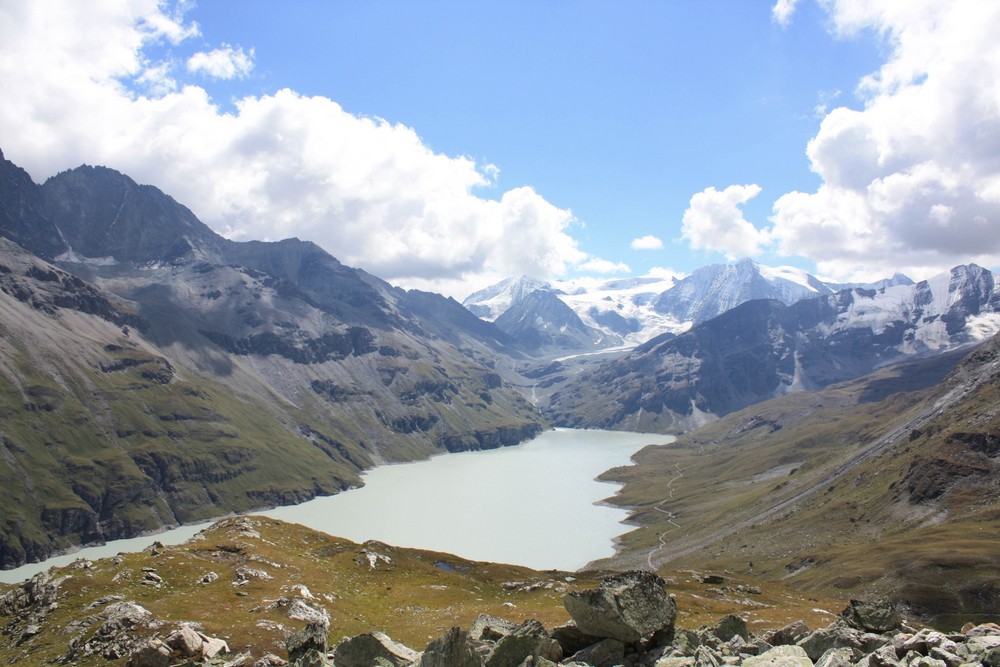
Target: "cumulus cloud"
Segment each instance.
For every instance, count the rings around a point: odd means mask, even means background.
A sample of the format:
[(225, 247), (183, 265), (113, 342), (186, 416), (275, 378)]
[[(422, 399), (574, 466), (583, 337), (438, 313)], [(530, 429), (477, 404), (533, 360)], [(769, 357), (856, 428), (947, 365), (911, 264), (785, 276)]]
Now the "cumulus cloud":
[(692, 196), (688, 209), (684, 213), (682, 224), (682, 236), (692, 248), (724, 253), (728, 259), (757, 255), (769, 241), (768, 231), (759, 229), (744, 218), (740, 206), (761, 193), (761, 188), (755, 184), (743, 185), (732, 185), (720, 191), (710, 187)]
[(236, 78), (245, 78), (253, 68), (254, 51), (251, 47), (250, 52), (245, 52), (242, 47), (233, 48), (230, 44), (224, 44), (222, 48), (206, 52), (199, 52), (192, 55), (188, 60), (186, 65), (189, 72), (201, 74), (213, 78), (226, 80)]
[(777, 0), (772, 8), (772, 19), (781, 26), (787, 26), (789, 23), (796, 7), (798, 0)]
[(840, 1), (826, 3), (835, 32), (846, 37), (867, 29), (882, 37), (889, 50), (882, 68), (860, 81), (857, 92), (864, 102), (862, 110), (840, 107), (828, 112), (806, 150), (812, 168), (823, 180), (815, 193), (790, 192), (774, 203), (772, 235), (782, 253), (813, 257), (821, 271), (836, 277), (856, 276), (861, 268), (886, 272), (905, 265), (922, 276), (969, 260), (994, 267), (1000, 264), (1000, 113), (1000, 5), (976, 0), (894, 0), (877, 3)]
[(661, 239), (652, 235), (646, 235), (641, 237), (635, 238), (631, 241), (631, 248), (639, 250), (654, 250), (663, 248), (663, 243)]
[(141, 182), (155, 185), (192, 209), (203, 221), (230, 238), (275, 240), (292, 236), (316, 242), (347, 264), (361, 267), (391, 281), (431, 289), (438, 284), (455, 294), (461, 281), (475, 282), (484, 276), (526, 274), (550, 279), (595, 258), (580, 250), (571, 233), (577, 223), (571, 211), (553, 205), (531, 187), (515, 187), (488, 199), (479, 193), (496, 185), (498, 167), (431, 151), (412, 128), (380, 119), (351, 115), (329, 98), (305, 96), (288, 89), (238, 100), (230, 113), (221, 111), (203, 87), (180, 79), (184, 74), (239, 75), (252, 67), (253, 52), (227, 47), (174, 64), (149, 61), (147, 47), (165, 41), (176, 44), (199, 33), (196, 23), (185, 23), (182, 4), (170, 5), (152, 0), (77, 2), (73, 0), (25, 0), (0, 4), (0, 88), (9, 92), (0, 108), (0, 135), (6, 156), (27, 169), (37, 181), (84, 162), (117, 168)]

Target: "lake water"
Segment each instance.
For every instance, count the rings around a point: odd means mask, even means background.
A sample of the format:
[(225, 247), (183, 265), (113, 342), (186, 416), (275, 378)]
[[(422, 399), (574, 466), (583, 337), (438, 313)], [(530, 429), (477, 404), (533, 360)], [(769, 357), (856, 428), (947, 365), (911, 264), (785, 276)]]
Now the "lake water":
[[(424, 461), (376, 467), (364, 474), (364, 488), (258, 513), (360, 542), (373, 539), (394, 545), (444, 551), (469, 559), (513, 563), (539, 569), (577, 570), (591, 561), (614, 554), (613, 539), (627, 531), (625, 510), (598, 503), (616, 492), (617, 486), (596, 481), (595, 477), (609, 468), (629, 463), (631, 455), (646, 445), (672, 442), (673, 436), (592, 430), (556, 429), (520, 445), (492, 450), (441, 455)], [(165, 544), (183, 543), (204, 526), (183, 527), (151, 536), (118, 541), (0, 573), (0, 582), (17, 582), (53, 565), (65, 565), (78, 558), (100, 558), (143, 549), (157, 540)]]

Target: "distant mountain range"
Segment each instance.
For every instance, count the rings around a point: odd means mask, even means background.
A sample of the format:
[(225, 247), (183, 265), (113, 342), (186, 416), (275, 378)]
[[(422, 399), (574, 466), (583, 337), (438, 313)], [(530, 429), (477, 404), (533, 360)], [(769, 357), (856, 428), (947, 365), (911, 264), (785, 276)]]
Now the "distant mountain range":
[[(1000, 329), (1000, 291), (991, 272), (975, 265), (960, 266), (931, 280), (872, 289), (853, 288), (787, 305), (777, 300), (750, 300), (681, 334), (663, 334), (590, 371), (576, 374), (552, 395), (546, 409), (549, 416), (559, 425), (644, 430), (685, 430), (760, 401), (796, 391), (810, 391), (867, 374), (877, 368), (907, 358), (927, 356), (988, 339)], [(561, 372), (556, 366), (548, 374)]]
[[(902, 274), (872, 284), (845, 284), (825, 282), (802, 270), (791, 267), (769, 267), (746, 258), (732, 264), (713, 264), (698, 269), (680, 280), (646, 277), (612, 280), (593, 286), (586, 282), (560, 281), (549, 283), (522, 276), (509, 278), (468, 296), (462, 303), (470, 312), (507, 330), (501, 315), (517, 305), (522, 310), (518, 321), (525, 322), (530, 307), (521, 304), (536, 290), (545, 290), (555, 295), (576, 313), (582, 326), (595, 330), (579, 351), (591, 349), (593, 340), (603, 340), (606, 346), (635, 346), (663, 333), (679, 333), (748, 301), (762, 299), (773, 299), (789, 305), (803, 299), (813, 298), (852, 288), (875, 289), (899, 285), (910, 285), (914, 282)], [(540, 328), (553, 328), (545, 312), (540, 312), (529, 318)], [(565, 345), (558, 350), (548, 349), (554, 354), (572, 353), (571, 345)], [(525, 335), (526, 325), (521, 324), (521, 335)]]

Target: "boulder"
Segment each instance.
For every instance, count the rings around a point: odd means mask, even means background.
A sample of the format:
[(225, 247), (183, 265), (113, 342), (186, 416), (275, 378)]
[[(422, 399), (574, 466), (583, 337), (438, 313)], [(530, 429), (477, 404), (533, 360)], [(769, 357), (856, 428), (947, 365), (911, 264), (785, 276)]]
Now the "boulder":
[(188, 626), (183, 626), (172, 633), (166, 638), (165, 643), (182, 657), (186, 658), (197, 657), (201, 656), (204, 641), (198, 632)]
[(291, 663), (298, 663), (303, 659), (312, 656), (319, 656), (325, 659), (327, 651), (329, 626), (326, 622), (308, 623), (304, 628), (293, 634), (286, 639), (286, 649)]
[(342, 641), (336, 648), (334, 655), (334, 663), (339, 667), (370, 667), (377, 663), (401, 667), (414, 662), (419, 658), (420, 654), (380, 632), (372, 632), (359, 635)]
[(802, 647), (793, 645), (783, 645), (771, 649), (758, 656), (751, 656), (742, 661), (743, 667), (813, 667), (813, 662)]
[(585, 633), (604, 638), (613, 638), (625, 643), (634, 643), (658, 631), (672, 629), (676, 616), (676, 603), (668, 594), (663, 579), (654, 573), (646, 571), (630, 571), (603, 580), (598, 588), (569, 593), (563, 599), (564, 605), (579, 629)]
[(899, 629), (902, 624), (902, 618), (895, 604), (885, 597), (874, 601), (867, 601), (851, 600), (848, 607), (842, 613), (842, 617), (849, 626), (866, 632), (883, 633)]
[(453, 627), (443, 636), (430, 642), (420, 658), (419, 667), (483, 667), (483, 659), (477, 652), (475, 646), (467, 632), (457, 627)]
[(886, 637), (869, 633), (865, 633), (849, 626), (842, 620), (838, 620), (828, 626), (811, 632), (795, 644), (804, 648), (811, 661), (817, 661), (827, 650), (835, 648), (843, 648), (852, 649), (863, 655), (871, 653), (882, 646), (891, 645), (891, 640)]
[(831, 648), (823, 653), (815, 663), (815, 667), (852, 667), (856, 656), (855, 651), (849, 648)]
[(125, 667), (170, 667), (171, 661), (171, 648), (159, 640), (152, 639), (143, 644), (130, 655), (125, 663)]
[(570, 660), (576, 662), (588, 664), (594, 667), (612, 667), (623, 664), (625, 656), (625, 645), (617, 639), (608, 638), (581, 650), (573, 655)]
[(564, 655), (572, 655), (583, 649), (599, 642), (601, 638), (582, 632), (572, 620), (565, 624), (554, 628), (551, 632), (551, 637), (559, 643), (563, 650)]
[[(486, 667), (519, 667), (526, 659), (539, 657), (555, 662), (561, 661), (563, 654), (561, 645), (550, 636), (540, 622), (533, 620), (529, 620), (519, 626), (511, 633), (501, 638), (496, 644), (485, 661)], [(337, 667), (346, 667), (338, 662)]]
[(791, 645), (797, 642), (810, 632), (806, 623), (800, 620), (787, 624), (781, 628), (768, 631), (763, 634), (761, 638), (772, 646)]
[(735, 615), (727, 615), (713, 625), (702, 629), (700, 634), (705, 633), (709, 634), (717, 638), (721, 642), (727, 642), (735, 636), (739, 636), (744, 640), (749, 640), (749, 634), (745, 620)]
[(470, 638), (476, 641), (497, 641), (501, 638), (510, 634), (518, 627), (518, 624), (508, 620), (486, 614), (480, 614), (473, 622), (469, 632)]

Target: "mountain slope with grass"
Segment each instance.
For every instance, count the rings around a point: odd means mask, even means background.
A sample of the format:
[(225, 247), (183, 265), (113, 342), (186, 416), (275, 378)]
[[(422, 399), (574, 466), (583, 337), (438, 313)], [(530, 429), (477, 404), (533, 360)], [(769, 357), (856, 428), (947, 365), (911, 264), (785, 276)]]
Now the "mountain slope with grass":
[(685, 435), (669, 446), (647, 448), (635, 457), (637, 465), (608, 472), (607, 477), (626, 484), (612, 502), (635, 508), (630, 521), (641, 527), (622, 538), (616, 564), (720, 568), (760, 576), (806, 590), (864, 597), (887, 593), (924, 618), (943, 625), (991, 615), (1000, 603), (1000, 386), (1000, 338), (995, 337), (978, 347), (892, 366), (855, 381), (835, 385), (814, 393), (797, 393), (753, 406)]

